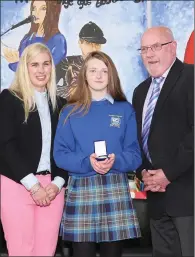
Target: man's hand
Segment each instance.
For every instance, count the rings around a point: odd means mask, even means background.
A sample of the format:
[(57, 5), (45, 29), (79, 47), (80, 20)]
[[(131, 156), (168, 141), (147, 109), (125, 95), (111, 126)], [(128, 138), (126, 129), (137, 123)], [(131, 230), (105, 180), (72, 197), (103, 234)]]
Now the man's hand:
[(108, 158), (103, 161), (98, 161), (96, 160), (97, 156), (94, 152), (93, 154), (90, 155), (90, 161), (93, 168), (97, 173), (102, 174), (102, 175), (107, 173), (112, 167), (114, 163), (115, 159), (115, 155), (113, 154), (108, 155), (109, 158)]
[(52, 183), (51, 183), (49, 184), (45, 187), (45, 190), (50, 201), (54, 200), (57, 195), (59, 192), (59, 188), (57, 187), (58, 186)]
[(145, 185), (144, 191), (161, 192), (165, 192), (165, 187), (160, 184), (160, 185), (153, 179), (155, 179), (154, 174), (156, 174), (158, 170), (151, 170), (153, 171), (149, 170), (150, 171), (143, 170), (142, 173), (142, 180), (144, 181), (144, 185)]
[(163, 189), (162, 187), (158, 185), (154, 186), (155, 185), (151, 186), (146, 186), (144, 187), (144, 191), (159, 192), (165, 192), (166, 191), (164, 187)]
[(147, 177), (153, 176), (149, 173), (148, 172), (148, 171), (144, 169), (143, 171), (142, 169), (141, 175), (142, 173), (142, 178), (143, 182)]
[(148, 176), (144, 176), (143, 179), (144, 183), (146, 187), (145, 186), (145, 191), (152, 190), (150, 191), (157, 192), (158, 189), (161, 189), (161, 192), (164, 192), (167, 186), (170, 182), (166, 177), (162, 169), (158, 169), (156, 170), (148, 170)]

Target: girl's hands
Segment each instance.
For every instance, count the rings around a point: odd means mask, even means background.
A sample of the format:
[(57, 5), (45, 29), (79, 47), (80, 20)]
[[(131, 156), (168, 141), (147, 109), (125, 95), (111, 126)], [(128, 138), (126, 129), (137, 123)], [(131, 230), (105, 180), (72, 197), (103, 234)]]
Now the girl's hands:
[(90, 161), (93, 168), (96, 172), (103, 175), (104, 174), (108, 173), (109, 171), (112, 167), (114, 163), (115, 159), (115, 154), (112, 154), (114, 153), (108, 155), (108, 158), (103, 161), (98, 161), (96, 160), (97, 156), (95, 153), (94, 153), (90, 155)]

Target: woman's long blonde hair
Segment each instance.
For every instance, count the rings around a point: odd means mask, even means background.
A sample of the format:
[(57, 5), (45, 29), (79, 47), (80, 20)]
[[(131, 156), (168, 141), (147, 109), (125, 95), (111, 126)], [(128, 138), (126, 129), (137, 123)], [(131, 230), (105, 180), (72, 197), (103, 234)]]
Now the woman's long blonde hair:
[(90, 53), (89, 53), (83, 64), (78, 76), (77, 81), (75, 84), (75, 89), (74, 91), (67, 100), (68, 101), (68, 105), (74, 105), (73, 109), (70, 111), (66, 119), (65, 118), (65, 122), (71, 114), (78, 112), (82, 112), (85, 114), (87, 113), (90, 107), (92, 99), (90, 90), (87, 82), (86, 75), (87, 66), (88, 62), (92, 59), (96, 59), (100, 60), (105, 63), (108, 69), (108, 84), (107, 88), (108, 94), (112, 96), (112, 98), (116, 101), (126, 101), (126, 98), (122, 90), (120, 81), (117, 70), (111, 58), (106, 54), (100, 51), (94, 51)]
[(11, 92), (23, 102), (25, 118), (24, 122), (25, 121), (26, 123), (29, 116), (29, 112), (35, 111), (34, 89), (30, 79), (27, 64), (35, 57), (41, 53), (47, 53), (50, 57), (52, 67), (51, 72), (50, 78), (46, 86), (47, 90), (48, 96), (51, 102), (53, 110), (54, 111), (56, 107), (56, 81), (55, 68), (52, 56), (48, 47), (43, 44), (39, 43), (34, 43), (25, 48), (20, 58), (14, 79), (9, 89)]

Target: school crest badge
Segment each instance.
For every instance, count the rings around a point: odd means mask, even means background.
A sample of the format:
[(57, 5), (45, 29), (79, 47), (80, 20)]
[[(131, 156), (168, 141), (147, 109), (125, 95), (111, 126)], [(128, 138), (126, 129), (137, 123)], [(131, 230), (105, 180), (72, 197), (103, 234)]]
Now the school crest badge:
[(121, 122), (121, 116), (109, 115), (111, 116), (111, 120), (110, 125), (111, 127), (115, 127), (120, 128)]

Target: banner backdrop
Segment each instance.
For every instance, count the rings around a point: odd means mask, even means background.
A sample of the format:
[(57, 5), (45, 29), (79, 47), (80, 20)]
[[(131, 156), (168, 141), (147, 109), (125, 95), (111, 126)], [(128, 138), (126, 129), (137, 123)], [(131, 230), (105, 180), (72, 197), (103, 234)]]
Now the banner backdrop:
[(9, 87), (14, 75), (20, 55), (27, 45), (36, 42), (42, 42), (48, 45), (54, 58), (57, 72), (57, 87), (59, 95), (66, 96), (68, 88), (75, 80), (84, 58), (87, 53), (94, 50), (101, 50), (107, 53), (113, 60), (117, 67), (124, 92), (130, 102), (134, 88), (143, 80), (148, 76), (142, 64), (141, 58), (137, 50), (140, 46), (140, 38), (142, 34), (148, 26), (164, 25), (170, 27), (173, 31), (175, 38), (178, 42), (178, 57), (183, 61), (186, 44), (193, 30), (194, 10), (194, 5), (193, 1), (141, 1), (100, 0), (94, 1), (85, 0), (81, 1), (61, 1), (57, 0), (41, 1), (37, 0), (31, 1), (21, 1), (5, 1), (1, 2), (1, 34), (30, 15), (33, 15), (31, 23), (25, 24), (10, 31), (1, 37), (1, 90)]

